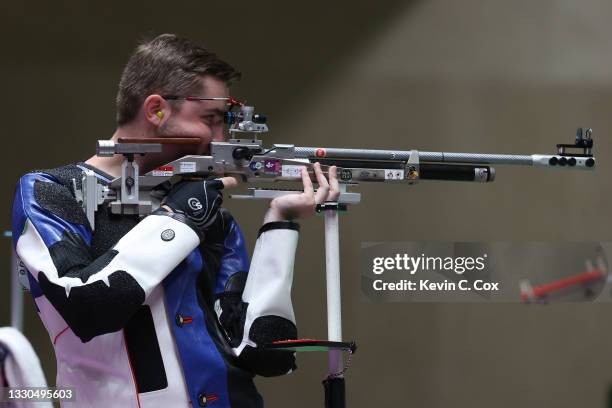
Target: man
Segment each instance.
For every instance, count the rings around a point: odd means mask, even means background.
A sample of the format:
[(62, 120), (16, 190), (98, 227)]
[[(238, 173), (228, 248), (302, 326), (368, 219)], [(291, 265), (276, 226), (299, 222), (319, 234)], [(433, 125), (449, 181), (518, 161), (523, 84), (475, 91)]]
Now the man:
[[(329, 170), (329, 183), (317, 163), (314, 168), (319, 187), (315, 195), (308, 173), (302, 168), (304, 193), (275, 198), (264, 217), (250, 267), (241, 230), (228, 212), (221, 209), (221, 188), (235, 186), (234, 178), (177, 183), (168, 193), (160, 209), (145, 218), (112, 215), (106, 208), (97, 212), (94, 233), (74, 196), (73, 179), (78, 185), (83, 169), (93, 170), (104, 184), (120, 175), (121, 156), (109, 158), (91, 157), (87, 162), (26, 174), (18, 182), (13, 211), (13, 230), (16, 252), (29, 271), (30, 290), (55, 348), (57, 360), (57, 387), (75, 387), (75, 406), (160, 407), (172, 406), (259, 407), (264, 405), (252, 382), (254, 373), (269, 376), (285, 374), (295, 368), (293, 353), (263, 350), (262, 346), (276, 340), (296, 339), (297, 334), (290, 296), (298, 225), (291, 220), (312, 215), (316, 204), (337, 198), (339, 191), (334, 167)], [(187, 154), (208, 154), (210, 141), (223, 141), (223, 115), (229, 95), (227, 86), (240, 75), (217, 56), (184, 39), (165, 34), (139, 46), (129, 60), (121, 78), (117, 100), (117, 130), (111, 139), (142, 137), (198, 137), (199, 146), (167, 145), (162, 152), (135, 158), (144, 173)]]

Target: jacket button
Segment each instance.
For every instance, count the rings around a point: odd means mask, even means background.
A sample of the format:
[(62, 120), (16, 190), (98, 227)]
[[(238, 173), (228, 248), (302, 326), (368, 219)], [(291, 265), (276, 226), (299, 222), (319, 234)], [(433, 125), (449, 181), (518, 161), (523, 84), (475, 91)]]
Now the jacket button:
[(199, 406), (204, 407), (205, 407), (207, 403), (207, 399), (205, 395), (203, 394), (199, 394), (198, 397), (198, 402)]
[(188, 324), (193, 322), (193, 318), (189, 316), (184, 316), (178, 313), (177, 313), (175, 317), (175, 322), (178, 327), (182, 327), (184, 324)]
[(171, 229), (165, 229), (161, 234), (161, 239), (164, 241), (171, 241), (175, 236), (175, 232)]

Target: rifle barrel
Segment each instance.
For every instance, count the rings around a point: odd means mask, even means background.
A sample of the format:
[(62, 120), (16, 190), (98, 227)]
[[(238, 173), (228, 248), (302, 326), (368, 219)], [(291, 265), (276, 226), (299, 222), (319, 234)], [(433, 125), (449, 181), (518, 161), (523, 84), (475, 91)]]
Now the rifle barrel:
[[(434, 152), (418, 151), (418, 158), (421, 163), (453, 163), (484, 164), (519, 165), (543, 167), (559, 167), (589, 169), (595, 167), (595, 159), (591, 155), (579, 154), (571, 155), (567, 154), (547, 155), (536, 154), (528, 155), (504, 154), (469, 153), (443, 152)], [(295, 157), (300, 158), (306, 158), (312, 161), (319, 160), (347, 159), (358, 160), (407, 161), (412, 151), (332, 148), (295, 147)]]
[[(338, 158), (372, 160), (396, 160), (407, 161), (412, 151), (363, 149), (329, 148), (301, 147), (295, 147), (295, 151), (296, 157), (303, 158)], [(419, 151), (419, 160), (427, 162), (479, 163), (533, 165), (533, 157), (529, 155), (488, 154), (474, 153), (431, 152)]]

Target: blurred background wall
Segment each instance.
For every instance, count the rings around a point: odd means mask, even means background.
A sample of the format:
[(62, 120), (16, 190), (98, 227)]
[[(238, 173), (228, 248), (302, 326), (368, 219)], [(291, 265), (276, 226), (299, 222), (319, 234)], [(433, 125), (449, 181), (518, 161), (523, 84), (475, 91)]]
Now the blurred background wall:
[[(212, 49), (243, 71), (244, 79), (231, 93), (250, 102), (269, 117), (271, 130), (265, 143), (291, 143), (308, 146), (382, 148), (511, 153), (552, 153), (556, 143), (570, 143), (578, 126), (593, 127), (599, 161), (595, 172), (586, 173), (497, 167), (497, 182), (488, 185), (431, 183), (405, 188), (372, 185), (360, 187), (364, 200), (341, 219), (344, 338), (357, 340), (359, 348), (347, 377), (348, 407), (604, 407), (612, 377), (612, 304), (571, 304), (540, 307), (496, 304), (373, 304), (362, 301), (358, 276), (360, 243), (366, 241), (452, 240), (469, 241), (610, 241), (612, 191), (609, 187), (612, 117), (612, 2), (601, 0), (569, 1), (444, 0), (355, 2), (149, 2), (3, 2), (0, 6), (0, 71), (4, 181), (0, 199), (1, 228), (9, 229), (13, 186), (20, 174), (35, 168), (48, 168), (91, 157), (97, 139), (109, 138), (114, 130), (114, 100), (118, 79), (129, 54), (142, 35), (176, 32)], [(323, 232), (321, 217), (303, 222), (295, 274), (294, 301), (301, 337), (326, 337)], [(326, 356), (309, 352), (300, 356), (298, 372), (282, 378), (257, 380), (268, 407), (322, 407), (322, 380), (326, 371)], [(55, 363), (49, 338), (26, 297), (25, 332), (39, 354), (49, 383), (54, 385)], [(265, 209), (265, 203), (227, 202), (252, 244)], [(5, 242), (0, 252), (6, 266), (0, 274), (0, 326), (8, 325), (9, 242)]]

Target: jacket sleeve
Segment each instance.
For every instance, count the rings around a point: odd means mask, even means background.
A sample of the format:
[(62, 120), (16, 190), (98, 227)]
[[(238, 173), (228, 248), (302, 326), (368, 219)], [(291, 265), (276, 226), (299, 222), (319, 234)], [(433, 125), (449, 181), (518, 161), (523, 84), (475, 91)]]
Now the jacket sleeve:
[(111, 249), (94, 259), (90, 249), (92, 234), (82, 209), (67, 188), (57, 182), (52, 176), (42, 173), (31, 173), (22, 177), (17, 184), (12, 214), (13, 244), (17, 254), (28, 270), (31, 287), (48, 299), (76, 335), (85, 343), (96, 336), (120, 330), (144, 302), (153, 290), (199, 243), (199, 238), (195, 231), (182, 222), (165, 215), (150, 215), (141, 221), (118, 241)]
[(217, 279), (215, 310), (235, 354), (247, 369), (259, 375), (272, 376), (287, 374), (296, 368), (294, 352), (265, 350), (264, 345), (280, 340), (297, 339), (297, 332), (291, 298), (294, 260), (298, 239), (299, 224), (292, 222), (276, 222), (265, 224), (260, 230), (249, 268), (243, 238), (237, 224), (232, 220), (229, 232), (225, 240), (225, 249)]

